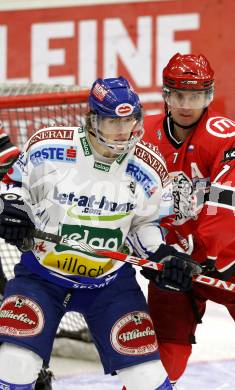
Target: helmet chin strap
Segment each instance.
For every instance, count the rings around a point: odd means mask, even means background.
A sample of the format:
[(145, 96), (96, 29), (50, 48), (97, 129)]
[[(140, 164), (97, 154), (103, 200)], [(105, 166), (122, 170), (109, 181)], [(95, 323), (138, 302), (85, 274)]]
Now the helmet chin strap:
[(182, 125), (175, 121), (172, 116), (170, 111), (168, 109), (167, 115), (170, 119), (170, 121), (174, 124), (175, 124), (181, 128), (185, 129), (189, 129), (197, 125), (200, 121), (207, 108), (205, 108), (202, 113), (201, 115), (196, 121), (189, 125)]

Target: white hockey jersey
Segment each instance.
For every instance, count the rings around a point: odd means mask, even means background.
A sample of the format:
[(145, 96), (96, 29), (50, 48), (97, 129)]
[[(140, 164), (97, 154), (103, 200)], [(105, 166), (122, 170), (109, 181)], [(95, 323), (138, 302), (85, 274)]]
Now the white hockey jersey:
[[(146, 256), (148, 252), (155, 252), (164, 239), (159, 226), (159, 222), (162, 217), (172, 213), (172, 194), (165, 162), (155, 147), (143, 142), (138, 143), (132, 151), (127, 154), (119, 156), (113, 163), (109, 164), (95, 159), (88, 139), (83, 127), (53, 127), (43, 129), (34, 134), (29, 140), (24, 150), (17, 161), (9, 172), (2, 185), (1, 192), (13, 192), (22, 196), (31, 206), (37, 228), (50, 233), (59, 234), (72, 239), (85, 242), (96, 248), (103, 248), (113, 250), (121, 250), (125, 242), (132, 245), (134, 252), (142, 256)], [(35, 247), (24, 263), (37, 273), (39, 263), (47, 279), (51, 275), (61, 281), (69, 280), (84, 284), (96, 284), (99, 279), (116, 274), (123, 263), (81, 252), (48, 242), (35, 239)]]

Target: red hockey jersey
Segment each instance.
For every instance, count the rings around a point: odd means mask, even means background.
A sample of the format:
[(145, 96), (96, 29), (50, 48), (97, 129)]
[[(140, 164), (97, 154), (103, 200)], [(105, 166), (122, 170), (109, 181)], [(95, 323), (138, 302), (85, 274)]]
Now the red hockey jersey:
[(146, 116), (145, 121), (145, 134), (143, 139), (157, 146), (165, 158), (173, 181), (175, 221), (164, 220), (163, 226), (167, 228), (168, 232), (166, 239), (169, 244), (178, 244), (186, 250), (188, 245), (188, 237), (191, 233), (194, 238), (194, 249), (191, 256), (200, 262), (208, 258), (215, 261), (216, 268), (221, 272), (235, 271), (235, 236), (234, 232), (235, 212), (235, 122), (207, 108), (195, 129), (183, 143), (176, 140), (173, 135), (171, 119), (164, 115)]

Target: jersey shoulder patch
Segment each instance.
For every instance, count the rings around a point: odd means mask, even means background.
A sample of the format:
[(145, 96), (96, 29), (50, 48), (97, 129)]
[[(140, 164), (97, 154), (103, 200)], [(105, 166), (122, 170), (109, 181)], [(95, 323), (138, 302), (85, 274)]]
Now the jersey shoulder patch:
[(157, 147), (149, 143), (144, 141), (141, 141), (136, 144), (134, 154), (138, 160), (141, 160), (144, 165), (148, 167), (149, 170), (153, 171), (153, 173), (157, 174), (161, 181), (163, 187), (167, 186), (166, 185), (169, 181), (169, 177), (168, 172), (165, 161), (158, 149)]
[(44, 164), (47, 160), (52, 161), (55, 163), (66, 163), (73, 164), (77, 162), (78, 149), (74, 140), (75, 132), (78, 128), (70, 127), (53, 127), (49, 128), (45, 128), (35, 133), (29, 140), (26, 149), (28, 157), (27, 157), (34, 167)]
[(165, 160), (159, 149), (157, 145), (155, 145), (150, 142), (145, 141), (142, 139), (138, 144), (142, 145), (149, 149), (151, 151), (155, 153), (158, 157), (162, 159), (166, 165)]
[(27, 146), (27, 150), (37, 143), (49, 140), (49, 141), (66, 140), (70, 141), (73, 140), (74, 136), (74, 131), (78, 128), (70, 127), (48, 127), (50, 128), (46, 128), (39, 130), (34, 134), (32, 136), (29, 140)]

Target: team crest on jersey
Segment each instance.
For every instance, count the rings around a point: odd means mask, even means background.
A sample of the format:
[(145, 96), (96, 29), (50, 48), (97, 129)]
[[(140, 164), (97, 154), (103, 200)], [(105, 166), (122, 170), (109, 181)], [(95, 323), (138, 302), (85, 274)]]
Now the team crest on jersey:
[(138, 356), (145, 355), (156, 352), (158, 348), (156, 337), (153, 325), (149, 315), (145, 312), (131, 312), (128, 313), (117, 321), (112, 328), (110, 338), (113, 349), (122, 354), (127, 355)]
[(206, 130), (211, 134), (214, 136), (221, 138), (229, 138), (235, 136), (235, 122), (228, 118), (220, 116), (215, 117), (209, 118), (206, 124)]

